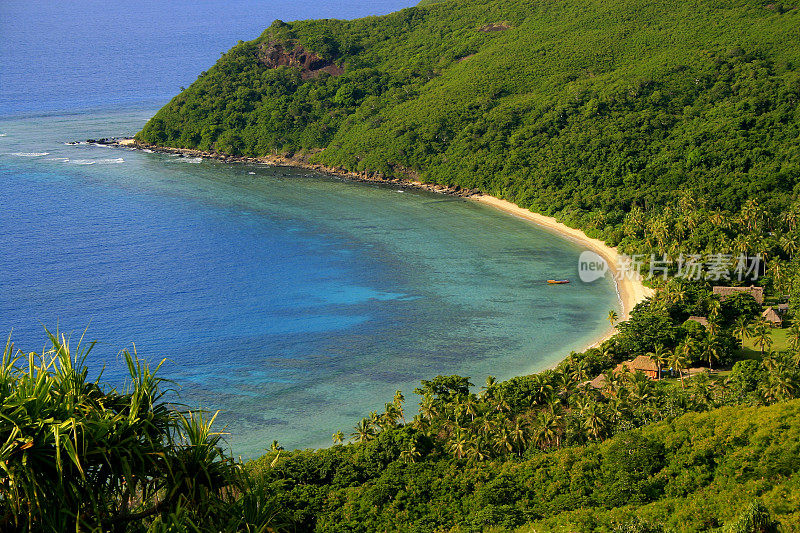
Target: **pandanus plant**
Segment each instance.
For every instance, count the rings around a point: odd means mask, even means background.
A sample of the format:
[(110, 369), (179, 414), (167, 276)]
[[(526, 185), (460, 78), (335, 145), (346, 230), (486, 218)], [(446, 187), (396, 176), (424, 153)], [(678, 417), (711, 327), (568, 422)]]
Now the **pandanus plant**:
[(157, 376), (161, 363), (154, 368), (126, 350), (123, 354), (129, 374), (128, 384), (121, 390), (100, 384), (100, 377), (91, 380), (85, 363), (95, 343), (84, 344), (82, 337), (73, 350), (67, 338), (48, 332), (49, 347), (40, 354), (18, 352), (8, 340), (0, 367), (0, 530), (35, 531), (123, 531), (178, 522), (182, 524), (242, 522), (242, 513), (231, 514), (239, 508), (247, 481), (239, 464), (225, 456), (221, 433), (212, 431), (213, 418), (198, 412), (180, 412), (166, 400), (168, 381)]

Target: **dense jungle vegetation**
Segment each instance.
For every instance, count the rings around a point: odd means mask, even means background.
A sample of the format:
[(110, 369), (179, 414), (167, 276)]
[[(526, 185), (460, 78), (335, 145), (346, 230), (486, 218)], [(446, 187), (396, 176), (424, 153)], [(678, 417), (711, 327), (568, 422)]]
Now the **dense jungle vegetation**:
[[(674, 280), (633, 311), (612, 339), (586, 352), (570, 354), (556, 369), (476, 387), (464, 376), (439, 376), (420, 383), (418, 413), (407, 412), (401, 392), (323, 450), (286, 451), (276, 441), (267, 455), (243, 465), (231, 459), (208, 417), (165, 402), (168, 384), (132, 355), (130, 387), (121, 391), (87, 379), (85, 347), (70, 351), (68, 341), (53, 335), (49, 352), (27, 355), (6, 346), (0, 377), (0, 529), (32, 531), (523, 531), (797, 531), (800, 527), (800, 323), (795, 320), (780, 348), (754, 299), (746, 294), (720, 301), (707, 280)], [(136, 139), (153, 144), (249, 156), (287, 154), (348, 170), (419, 179), (489, 193), (556, 218), (632, 253), (676, 255), (680, 253), (762, 254), (768, 264), (759, 281), (772, 299), (789, 292), (791, 306), (800, 304), (800, 267), (795, 255), (800, 244), (800, 110), (800, 12), (794, 3), (764, 3), (753, 0), (554, 2), (523, 0), (445, 0), (367, 19), (275, 22), (256, 40), (239, 43), (149, 121)], [(654, 362), (665, 379), (654, 381), (617, 365), (638, 355)], [(746, 358), (740, 348), (746, 339), (758, 349)], [(686, 373), (690, 367), (725, 371)], [(707, 327), (687, 319), (707, 317)]]
[[(133, 355), (125, 353), (131, 380), (122, 391), (88, 379), (86, 360), (92, 345), (71, 349), (67, 338), (50, 335), (51, 348), (40, 354), (19, 352), (7, 343), (0, 373), (0, 528), (24, 531), (419, 531), (479, 532), (484, 531), (700, 531), (763, 532), (800, 530), (800, 323), (788, 328), (784, 345), (773, 347), (774, 331), (767, 326), (753, 297), (745, 293), (721, 302), (704, 283), (675, 281), (635, 308), (630, 319), (617, 325), (619, 333), (598, 347), (569, 355), (557, 368), (499, 383), (490, 376), (479, 390), (463, 376), (438, 376), (420, 383), (418, 413), (406, 411), (404, 394), (399, 390), (380, 413), (372, 412), (347, 433), (336, 431), (329, 449), (286, 451), (275, 441), (266, 455), (244, 464), (231, 459), (220, 434), (212, 429), (213, 418), (167, 402), (170, 384)], [(639, 354), (656, 364), (663, 379), (652, 380), (617, 364)], [(743, 356), (740, 342), (746, 339), (759, 350), (750, 357)], [(710, 317), (707, 328), (686, 318), (699, 312)]]
[[(797, 269), (789, 261), (796, 248), (797, 181), (800, 176), (800, 110), (800, 11), (792, 4), (746, 0), (563, 2), (512, 0), (452, 0), (422, 5), (385, 16), (354, 20), (276, 21), (257, 39), (237, 45), (153, 117), (136, 138), (151, 143), (255, 156), (277, 153), (299, 154), (330, 166), (391, 176), (415, 176), (423, 180), (486, 192), (556, 218), (633, 253), (763, 253), (774, 259), (770, 280), (787, 292)], [(276, 43), (285, 50), (296, 48), (343, 69), (340, 76), (264, 60)]]
[[(499, 383), (491, 378), (476, 392), (466, 376), (441, 376), (423, 382), (415, 392), (422, 398), (416, 415), (406, 414), (400, 390), (381, 413), (374, 412), (356, 424), (346, 446), (344, 433), (333, 434), (334, 447), (325, 450), (275, 451), (249, 465), (250, 472), (270, 484), (282, 507), (302, 530), (329, 531), (630, 531), (698, 531), (726, 527), (725, 531), (776, 531), (778, 521), (786, 532), (800, 529), (800, 444), (789, 434), (799, 430), (794, 419), (800, 396), (800, 325), (789, 328), (787, 349), (771, 351), (772, 337), (750, 295), (720, 301), (704, 285), (674, 283), (635, 309), (630, 320), (619, 325), (619, 334), (596, 348), (570, 355), (557, 368)], [(661, 368), (664, 380), (649, 380), (644, 374), (620, 369), (616, 363), (642, 354)], [(751, 338), (762, 353), (754, 359), (741, 359), (739, 339)], [(684, 378), (685, 368), (724, 365), (733, 370), (720, 374), (703, 372)], [(685, 318), (700, 310), (711, 317), (708, 329)], [(595, 387), (587, 381), (602, 373), (606, 379)]]

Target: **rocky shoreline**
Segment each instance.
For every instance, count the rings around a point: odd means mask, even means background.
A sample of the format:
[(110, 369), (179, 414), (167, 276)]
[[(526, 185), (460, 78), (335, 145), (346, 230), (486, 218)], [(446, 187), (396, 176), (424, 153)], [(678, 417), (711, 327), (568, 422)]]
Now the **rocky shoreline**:
[(481, 191), (474, 189), (467, 189), (420, 182), (415, 172), (408, 170), (402, 171), (408, 178), (390, 178), (379, 172), (354, 172), (341, 168), (328, 166), (308, 161), (308, 156), (284, 156), (280, 155), (256, 157), (233, 156), (228, 154), (191, 149), (167, 147), (141, 142), (134, 139), (126, 139), (112, 138), (110, 139), (89, 139), (87, 143), (118, 147), (122, 148), (147, 150), (158, 153), (175, 154), (185, 157), (200, 157), (228, 163), (262, 164), (306, 169), (348, 179), (353, 181), (371, 183), (393, 184), (408, 188), (421, 190), (463, 198), (469, 198), (482, 195)]

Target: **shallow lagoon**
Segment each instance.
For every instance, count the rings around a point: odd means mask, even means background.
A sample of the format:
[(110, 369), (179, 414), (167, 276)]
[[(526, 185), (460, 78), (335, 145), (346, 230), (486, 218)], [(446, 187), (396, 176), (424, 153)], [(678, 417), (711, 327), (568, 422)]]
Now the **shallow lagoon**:
[(135, 344), (139, 355), (155, 362), (166, 356), (163, 375), (179, 383), (182, 402), (221, 412), (219, 420), (228, 427), (234, 453), (253, 456), (275, 439), (288, 447), (327, 445), (334, 430), (349, 432), (358, 418), (383, 406), (399, 388), (413, 401), (412, 391), (419, 381), (440, 374), (464, 374), (480, 385), (489, 374), (504, 378), (545, 368), (606, 331), (608, 308), (619, 308), (611, 283), (547, 285), (546, 278), (575, 278), (580, 246), (514, 217), (465, 200), (391, 186), (356, 183), (296, 169), (238, 165), (67, 142), (93, 136), (124, 136), (136, 132), (152, 112), (94, 112), (0, 120), (0, 246), (0, 331), (11, 331), (20, 349), (39, 350), (44, 340), (42, 324), (72, 333), (75, 340), (88, 325), (88, 338), (100, 340), (90, 359), (95, 371), (105, 364), (105, 378), (120, 384), (125, 376), (118, 352)]

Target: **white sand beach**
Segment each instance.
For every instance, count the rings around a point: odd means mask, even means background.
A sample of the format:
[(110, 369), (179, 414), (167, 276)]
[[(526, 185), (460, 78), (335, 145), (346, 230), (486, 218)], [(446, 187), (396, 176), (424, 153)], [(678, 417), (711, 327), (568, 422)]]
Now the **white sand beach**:
[[(636, 304), (653, 295), (654, 291), (650, 288), (644, 286), (641, 281), (629, 279), (625, 276), (618, 280), (616, 275), (619, 256), (617, 249), (609, 246), (601, 240), (588, 237), (583, 231), (571, 228), (553, 218), (532, 212), (508, 201), (487, 195), (476, 195), (469, 197), (472, 199), (534, 223), (576, 241), (605, 259), (609, 266), (609, 272), (613, 275), (622, 307), (621, 321), (627, 319), (631, 310)], [(604, 340), (610, 336), (610, 332), (601, 339)]]

